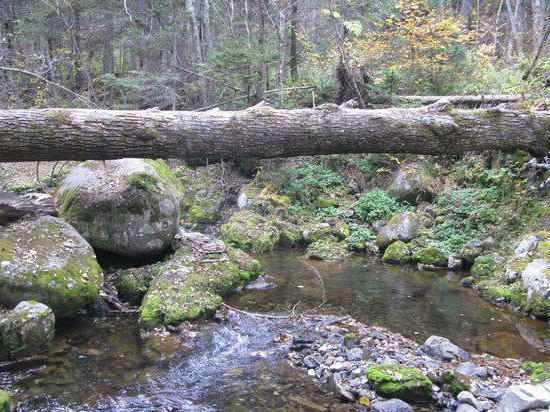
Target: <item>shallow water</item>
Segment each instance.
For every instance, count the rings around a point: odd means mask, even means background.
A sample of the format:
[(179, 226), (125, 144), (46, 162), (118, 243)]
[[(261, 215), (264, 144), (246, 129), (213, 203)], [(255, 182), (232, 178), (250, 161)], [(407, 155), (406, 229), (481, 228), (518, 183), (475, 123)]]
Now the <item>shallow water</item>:
[[(114, 410), (118, 411), (167, 410), (333, 410), (337, 402), (334, 396), (288, 365), (281, 350), (270, 344), (282, 332), (297, 334), (301, 326), (278, 320), (254, 319), (245, 315), (231, 314), (228, 323), (205, 323), (197, 328), (196, 336), (177, 336), (157, 345), (147, 345), (140, 339), (135, 315), (96, 319), (85, 317), (60, 324), (52, 353), (32, 360), (0, 365), (0, 387), (10, 390), (18, 400), (19, 410)], [(275, 288), (264, 290), (246, 290), (228, 299), (230, 305), (246, 310), (272, 312), (302, 312), (317, 307), (322, 301), (321, 278), (324, 285), (326, 301), (320, 310), (324, 312), (349, 314), (363, 321), (387, 327), (421, 342), (431, 334), (446, 336), (471, 351), (492, 353), (496, 355), (548, 360), (549, 335), (547, 323), (528, 320), (497, 309), (485, 303), (470, 290), (460, 287), (458, 275), (420, 273), (409, 267), (385, 265), (371, 258), (356, 258), (334, 263), (302, 261), (298, 252), (277, 252), (259, 256)]]
[(371, 257), (354, 257), (336, 262), (308, 261), (301, 260), (299, 251), (285, 252), (257, 255), (268, 275), (267, 281), (276, 284), (276, 288), (265, 290), (248, 290), (229, 298), (228, 303), (239, 308), (258, 311), (291, 311), (295, 304), (299, 302), (295, 311), (301, 312), (319, 305), (322, 301), (323, 290), (314, 270), (322, 277), (326, 295), (326, 303), (321, 307), (324, 312), (349, 314), (361, 322), (385, 327), (422, 343), (432, 334), (443, 336), (473, 352), (485, 352), (501, 357), (527, 358), (535, 360), (550, 360), (550, 331), (548, 323), (530, 319), (497, 308), (480, 299), (475, 292), (460, 285), (461, 274), (450, 272), (419, 272), (412, 266), (400, 266), (385, 264)]

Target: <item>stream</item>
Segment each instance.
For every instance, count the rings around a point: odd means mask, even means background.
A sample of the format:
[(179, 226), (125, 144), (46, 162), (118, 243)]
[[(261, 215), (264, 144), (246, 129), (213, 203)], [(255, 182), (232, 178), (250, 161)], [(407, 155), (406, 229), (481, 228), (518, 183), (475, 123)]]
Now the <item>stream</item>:
[[(138, 411), (147, 410), (234, 410), (269, 409), (333, 410), (338, 403), (337, 398), (300, 371), (290, 367), (280, 346), (271, 343), (284, 333), (295, 335), (300, 333), (300, 322), (250, 317), (246, 314), (230, 312), (226, 322), (207, 322), (197, 325), (195, 330), (148, 344), (140, 339), (136, 315), (101, 318), (82, 317), (69, 321), (60, 322), (51, 353), (26, 360), (0, 364), (0, 386), (12, 392), (21, 411), (90, 410)], [(248, 288), (226, 300), (230, 306), (247, 311), (275, 313), (303, 313), (348, 314), (363, 322), (385, 327), (420, 342), (433, 334), (447, 337), (469, 351), (490, 353), (497, 356), (541, 360), (550, 360), (550, 335), (547, 323), (524, 318), (496, 308), (484, 302), (473, 291), (460, 286), (461, 274), (418, 272), (413, 267), (386, 265), (371, 257), (355, 257), (337, 262), (304, 262), (296, 250), (257, 255), (267, 273), (266, 280), (276, 287), (262, 289)]]

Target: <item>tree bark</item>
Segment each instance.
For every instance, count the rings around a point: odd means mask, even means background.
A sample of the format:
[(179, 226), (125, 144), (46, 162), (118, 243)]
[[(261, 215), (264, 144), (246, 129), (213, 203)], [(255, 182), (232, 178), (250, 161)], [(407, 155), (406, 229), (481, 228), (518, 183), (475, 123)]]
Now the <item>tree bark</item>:
[(290, 57), (289, 59), (290, 73), (293, 80), (297, 80), (298, 76), (298, 44), (297, 40), (298, 26), (298, 0), (292, 0), (293, 2), (291, 10), (290, 33)]
[[(190, 25), (192, 37), (192, 41), (195, 58), (195, 62), (198, 66), (197, 68), (198, 72), (202, 74), (203, 71), (202, 64), (203, 63), (198, 24), (195, 12), (194, 5), (194, 0), (185, 0), (186, 13), (187, 13)], [(206, 87), (206, 81), (203, 79), (199, 79), (199, 107), (205, 106), (208, 102), (208, 97)]]
[(258, 45), (260, 54), (259, 71), (259, 79), (256, 92), (258, 101), (262, 101), (266, 90), (267, 76), (267, 64), (265, 60), (265, 38), (266, 40), (265, 23), (266, 13), (264, 0), (258, 0), (259, 26), (257, 37), (258, 41)]
[(465, 95), (443, 96), (432, 96), (410, 95), (404, 95), (396, 96), (396, 98), (412, 102), (418, 102), (424, 104), (431, 104), (436, 102), (443, 98), (449, 100), (450, 103), (457, 104), (495, 104), (515, 102), (529, 98), (530, 94), (519, 94), (517, 95)]
[(246, 157), (273, 158), (340, 153), (377, 153), (457, 154), (469, 151), (522, 149), (538, 155), (545, 154), (550, 150), (550, 111), (533, 112), (492, 109), (462, 110), (445, 110), (446, 105), (438, 104), (416, 109), (388, 109), (366, 110), (342, 108), (333, 104), (325, 104), (314, 109), (278, 110), (268, 107), (253, 108), (241, 111), (178, 112), (69, 109), (0, 110), (0, 161), (112, 159), (128, 157), (163, 158), (196, 158), (225, 159)]
[(282, 89), (284, 86), (285, 63), (286, 45), (286, 37), (285, 33), (286, 29), (285, 2), (285, 0), (279, 0), (279, 12), (278, 35), (278, 47), (279, 61), (277, 75), (277, 86)]

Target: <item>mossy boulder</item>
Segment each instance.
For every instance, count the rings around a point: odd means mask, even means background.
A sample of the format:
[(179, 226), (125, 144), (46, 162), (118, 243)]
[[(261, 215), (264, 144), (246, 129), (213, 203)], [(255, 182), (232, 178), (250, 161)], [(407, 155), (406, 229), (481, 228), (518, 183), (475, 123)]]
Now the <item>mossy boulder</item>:
[(348, 251), (345, 243), (332, 240), (319, 240), (309, 245), (306, 250), (305, 255), (307, 259), (318, 260), (334, 260), (344, 258), (350, 255), (350, 252)]
[(298, 226), (292, 223), (278, 219), (273, 221), (273, 222), (280, 232), (279, 245), (286, 247), (292, 247), (300, 245), (303, 241), (303, 233), (302, 229)]
[(407, 212), (397, 214), (388, 221), (380, 230), (377, 237), (376, 242), (380, 248), (384, 249), (394, 242), (400, 240), (404, 242), (408, 242), (412, 240), (417, 236), (419, 225), (418, 219), (414, 213)]
[(303, 229), (303, 233), (304, 239), (308, 244), (322, 240), (331, 239), (333, 236), (333, 231), (331, 227), (328, 223), (312, 223), (306, 225)]
[(0, 360), (11, 359), (37, 354), (49, 350), (55, 331), (55, 317), (53, 311), (44, 304), (33, 301), (24, 301), (20, 303), (11, 311), (0, 313)]
[(143, 300), (139, 313), (140, 324), (145, 329), (150, 329), (164, 325), (176, 325), (184, 321), (211, 317), (222, 302), (222, 297), (256, 278), (260, 272), (260, 264), (244, 252), (233, 248), (218, 240), (214, 240), (199, 234), (190, 234), (181, 240), (183, 246), (178, 249), (170, 260), (162, 264), (157, 271), (157, 276), (152, 280), (148, 291)]
[(180, 203), (183, 197), (182, 185), (162, 160), (157, 161), (141, 159), (121, 159), (104, 162), (88, 161), (80, 164), (69, 173), (55, 194), (60, 216), (73, 225), (95, 248), (132, 258), (142, 258), (160, 255), (167, 249), (176, 234), (180, 217)]
[(267, 188), (261, 188), (252, 183), (241, 188), (237, 200), (238, 209), (247, 209), (264, 216), (275, 215), (273, 216), (283, 217), (287, 215), (291, 201), (289, 197), (284, 195), (280, 195), (272, 192)]
[(246, 251), (262, 252), (271, 251), (280, 240), (280, 232), (273, 220), (264, 217), (248, 210), (243, 210), (234, 214), (221, 229), (221, 237), (230, 245)]
[(0, 412), (11, 412), (11, 397), (9, 392), (5, 391), (0, 391)]
[(438, 248), (434, 247), (425, 247), (419, 249), (415, 251), (413, 255), (413, 259), (418, 262), (428, 265), (432, 265), (436, 267), (446, 267), (448, 262), (448, 254), (442, 250)]
[(386, 191), (393, 197), (399, 200), (415, 205), (423, 201), (431, 202), (434, 198), (439, 189), (439, 185), (433, 174), (432, 174), (428, 165), (420, 163), (408, 163), (401, 166)]
[(372, 366), (367, 371), (367, 376), (370, 386), (380, 395), (386, 398), (396, 398), (411, 402), (420, 401), (426, 401), (431, 399), (432, 391), (432, 382), (419, 370), (415, 368), (407, 368), (396, 365), (381, 364)]
[(76, 311), (96, 301), (99, 295), (99, 288), (104, 282), (103, 274), (92, 248), (86, 241), (71, 225), (59, 218), (47, 216), (17, 223), (0, 231), (0, 304), (9, 307), (13, 307), (23, 300), (34, 300), (44, 303), (52, 309), (57, 317), (65, 317), (74, 315)]
[(136, 306), (141, 304), (143, 298), (147, 292), (151, 281), (161, 264), (154, 264), (141, 267), (120, 270), (114, 275), (113, 283), (117, 291), (118, 296), (121, 301), (129, 303)]
[(403, 264), (411, 261), (411, 252), (408, 246), (404, 242), (400, 241), (396, 241), (389, 246), (385, 251), (382, 257), (382, 261), (387, 263), (398, 264)]
[(350, 234), (350, 229), (348, 225), (344, 222), (342, 221), (336, 221), (332, 227), (332, 235), (341, 240), (345, 240)]

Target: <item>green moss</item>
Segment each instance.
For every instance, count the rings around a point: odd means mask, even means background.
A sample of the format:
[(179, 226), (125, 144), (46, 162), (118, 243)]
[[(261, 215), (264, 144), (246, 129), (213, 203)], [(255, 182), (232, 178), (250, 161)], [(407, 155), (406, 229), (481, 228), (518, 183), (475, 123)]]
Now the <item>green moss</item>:
[(411, 261), (411, 253), (409, 248), (404, 242), (400, 241), (396, 241), (389, 246), (385, 251), (381, 261), (388, 263), (399, 264), (403, 264)]
[(431, 399), (432, 389), (432, 382), (416, 368), (406, 368), (395, 365), (382, 364), (369, 367), (367, 371), (367, 376), (369, 383), (377, 393), (386, 398), (398, 398), (407, 401), (426, 401)]
[(493, 274), (494, 270), (495, 259), (493, 254), (486, 254), (476, 258), (473, 265), (471, 269), (472, 274), (478, 276), (484, 277), (488, 277)]
[(11, 410), (11, 397), (9, 392), (5, 391), (0, 391), (0, 412), (10, 412)]
[(424, 264), (431, 265), (438, 267), (446, 267), (448, 260), (448, 255), (442, 250), (438, 248), (434, 247), (424, 247), (426, 248), (421, 248), (416, 251), (413, 256), (414, 260)]
[(337, 242), (335, 238), (332, 240), (320, 240), (310, 244), (306, 250), (305, 254), (306, 258), (310, 259), (319, 260), (334, 260), (343, 258), (349, 256), (345, 243), (341, 242)]
[(58, 126), (62, 126), (70, 124), (71, 120), (70, 115), (66, 112), (62, 110), (48, 110), (45, 114), (44, 116), (46, 119), (54, 121), (57, 125)]
[(446, 371), (442, 372), (438, 379), (438, 383), (446, 390), (456, 396), (463, 391), (468, 391), (470, 388), (467, 381), (463, 375), (455, 374), (451, 371)]
[(208, 259), (204, 259), (190, 248), (184, 247), (178, 250), (172, 259), (161, 266), (158, 276), (153, 280), (140, 309), (140, 322), (144, 328), (149, 329), (162, 325), (175, 325), (188, 320), (211, 317), (222, 302), (222, 297), (231, 293), (238, 287), (247, 283), (258, 276), (260, 272), (259, 262), (251, 258), (243, 252), (228, 246), (223, 253), (209, 255)]
[(161, 159), (153, 160), (149, 159), (145, 159), (145, 163), (146, 162), (153, 167), (161, 179), (162, 179), (171, 186), (172, 191), (180, 203), (184, 202), (183, 201), (185, 189), (182, 181), (178, 177), (175, 171), (172, 171), (168, 165)]
[(118, 296), (123, 302), (127, 302), (133, 305), (139, 305), (147, 292), (150, 282), (153, 276), (153, 270), (155, 266), (148, 266), (146, 267), (125, 270), (115, 277), (114, 284), (117, 290)]
[(129, 176), (125, 179), (125, 183), (129, 186), (141, 190), (152, 193), (159, 193), (160, 191), (158, 185), (158, 180), (154, 177), (148, 174), (144, 173), (134, 173)]
[(233, 215), (226, 224), (221, 227), (221, 237), (231, 245), (246, 251), (264, 252), (273, 250), (274, 246), (279, 242), (280, 236), (280, 232), (273, 222), (255, 213), (248, 211), (240, 211)]
[(550, 362), (543, 363), (535, 362), (527, 362), (523, 362), (520, 367), (522, 370), (531, 374), (530, 377), (531, 381), (536, 382), (542, 382), (550, 379)]

